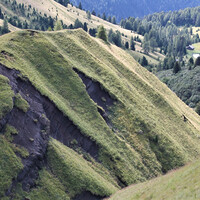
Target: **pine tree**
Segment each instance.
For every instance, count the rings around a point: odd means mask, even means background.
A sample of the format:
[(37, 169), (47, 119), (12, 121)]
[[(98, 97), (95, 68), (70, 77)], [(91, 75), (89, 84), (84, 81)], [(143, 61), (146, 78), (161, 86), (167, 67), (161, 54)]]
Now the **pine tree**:
[(180, 65), (179, 65), (178, 61), (176, 61), (173, 68), (173, 72), (174, 74), (178, 73), (181, 69)]
[(2, 34), (5, 34), (9, 32), (8, 23), (6, 19), (4, 19), (2, 29)]
[(80, 1), (78, 8), (81, 10), (82, 10), (82, 5)]
[(83, 28), (87, 33), (88, 29), (87, 24), (88, 23), (84, 22)]
[(60, 20), (57, 20), (54, 27), (54, 31), (62, 30), (63, 28), (62, 24)]
[(108, 22), (111, 22), (111, 16), (108, 17)]
[(129, 44), (126, 40), (125, 47), (127, 49), (129, 49)]
[(91, 15), (90, 11), (87, 11), (87, 19), (91, 20), (89, 19), (91, 19)]
[(198, 57), (196, 58), (198, 59), (196, 59), (194, 67), (199, 66), (200, 66), (200, 56)]
[(47, 30), (48, 31), (52, 31), (52, 28), (49, 26)]
[(192, 57), (189, 59), (189, 65), (194, 65), (194, 61)]
[(96, 13), (93, 9), (92, 14), (92, 15), (96, 16)]
[(147, 66), (148, 64), (148, 62), (145, 56), (143, 56), (141, 63), (142, 66)]
[(116, 18), (117, 17), (113, 16), (111, 22), (111, 23), (116, 24)]
[(104, 13), (103, 13), (102, 18), (104, 20), (108, 19), (106, 18), (106, 14)]
[(196, 106), (196, 109), (195, 109), (198, 114), (200, 115), (200, 102), (198, 102)]
[(135, 43), (133, 37), (131, 35), (130, 48), (131, 50), (135, 51)]
[(97, 37), (105, 41), (106, 43), (108, 39), (107, 40), (107, 36), (106, 31), (103, 25), (102, 25), (98, 28)]
[(79, 22), (79, 19), (76, 19), (74, 25), (74, 29), (81, 28), (83, 28), (83, 25), (80, 20)]

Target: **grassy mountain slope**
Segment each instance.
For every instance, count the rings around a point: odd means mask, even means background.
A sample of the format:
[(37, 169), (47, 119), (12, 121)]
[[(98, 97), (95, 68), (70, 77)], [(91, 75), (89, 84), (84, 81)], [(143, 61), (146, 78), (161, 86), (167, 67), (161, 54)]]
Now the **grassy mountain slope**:
[[(19, 80), (17, 92), (21, 93), (22, 97), (29, 102), (30, 107), (26, 115), (30, 116), (30, 109), (35, 108), (39, 115), (39, 119), (33, 119), (35, 127), (40, 122), (45, 125), (52, 124), (59, 128), (61, 123), (67, 118), (72, 121), (74, 127), (80, 131), (80, 135), (77, 139), (69, 140), (67, 146), (54, 139), (49, 139), (47, 152), (43, 151), (46, 159), (42, 166), (38, 167), (39, 172), (35, 187), (22, 191), (20, 184), (16, 183), (12, 193), (16, 198), (24, 197), (36, 199), (33, 194), (37, 194), (37, 199), (49, 199), (49, 192), (52, 187), (57, 191), (60, 199), (73, 198), (83, 192), (88, 192), (98, 197), (105, 197), (110, 195), (121, 187), (149, 179), (168, 171), (198, 157), (200, 153), (199, 141), (200, 119), (195, 112), (184, 104), (181, 100), (153, 75), (143, 68), (128, 54), (123, 50), (113, 45), (106, 44), (99, 39), (91, 38), (87, 33), (81, 30), (67, 30), (56, 32), (20, 31), (10, 33), (0, 37), (0, 63), (13, 70), (18, 70), (22, 73), (13, 76)], [(95, 90), (95, 83), (100, 85), (104, 92), (108, 93), (113, 102), (111, 106), (103, 108), (100, 104), (94, 102), (86, 91)], [(34, 98), (39, 99), (50, 99), (49, 103), (42, 102), (39, 112), (33, 103)], [(82, 73), (89, 79), (92, 84), (91, 88), (85, 87), (78, 72)], [(29, 145), (35, 144), (36, 140), (30, 134), (31, 130), (27, 129)], [(44, 138), (49, 135), (47, 129), (42, 126), (40, 132)], [(10, 145), (16, 142), (22, 133), (18, 131), (18, 135), (11, 136), (15, 139)], [(48, 109), (53, 103), (56, 108), (48, 115)], [(88, 144), (93, 144), (93, 149), (87, 151)], [(2, 99), (0, 104), (2, 111), (5, 106)], [(61, 112), (61, 118), (49, 118), (57, 115)], [(105, 97), (100, 97), (102, 102), (107, 103)], [(70, 134), (70, 130), (66, 130), (64, 137)], [(103, 116), (100, 112), (106, 112), (107, 118)], [(83, 145), (86, 139), (80, 140), (82, 138), (87, 138), (87, 145)], [(31, 87), (30, 83), (37, 89), (38, 93)], [(62, 142), (62, 138), (58, 134), (57, 139)], [(55, 136), (52, 132), (54, 127), (50, 127), (50, 133)], [(57, 187), (54, 188), (54, 181), (58, 182)], [(44, 180), (49, 180), (45, 187)], [(16, 80), (10, 84), (14, 87)], [(5, 113), (1, 119), (6, 118)], [(9, 188), (6, 184), (4, 190)], [(12, 112), (16, 111), (15, 105)], [(98, 94), (96, 91), (94, 100)], [(29, 150), (29, 146), (23, 146)], [(23, 114), (17, 110), (21, 116)]]
[(196, 200), (200, 198), (200, 192), (199, 188), (200, 182), (199, 178), (200, 170), (200, 164), (199, 159), (197, 162), (191, 163), (184, 167), (180, 169), (173, 171), (168, 174), (164, 176), (162, 176), (147, 182), (131, 186), (123, 190), (118, 192), (111, 197), (110, 200), (119, 200), (123, 199), (126, 200), (149, 199), (153, 199), (157, 200), (164, 199), (168, 200), (173, 199), (192, 200)]

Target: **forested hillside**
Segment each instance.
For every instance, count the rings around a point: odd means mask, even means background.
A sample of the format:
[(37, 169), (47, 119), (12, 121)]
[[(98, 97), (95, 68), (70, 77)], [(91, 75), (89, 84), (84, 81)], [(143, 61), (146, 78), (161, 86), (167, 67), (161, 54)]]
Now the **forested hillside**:
[(112, 16), (116, 16), (118, 20), (121, 20), (121, 18), (126, 18), (130, 16), (137, 17), (142, 17), (145, 15), (151, 14), (155, 12), (157, 12), (175, 10), (183, 9), (189, 7), (199, 6), (199, 0), (156, 0), (152, 1), (146, 0), (142, 1), (138, 0), (122, 0), (124, 1), (116, 0), (111, 1), (105, 0), (98, 0), (100, 1), (94, 0), (71, 0), (71, 2), (78, 6), (80, 1), (81, 2), (84, 9), (92, 11), (93, 10), (97, 13), (101, 14), (101, 16), (104, 12), (107, 16), (111, 15)]

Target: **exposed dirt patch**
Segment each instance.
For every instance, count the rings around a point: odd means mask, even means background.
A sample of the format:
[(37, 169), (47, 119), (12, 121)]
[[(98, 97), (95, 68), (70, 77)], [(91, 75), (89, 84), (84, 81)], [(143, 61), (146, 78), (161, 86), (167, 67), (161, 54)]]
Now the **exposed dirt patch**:
[[(85, 75), (85, 74), (74, 68), (73, 68), (74, 70), (79, 76), (82, 80), (86, 87), (86, 90), (90, 97), (100, 108), (98, 108), (98, 112), (99, 112), (106, 122), (108, 124), (110, 124), (108, 117), (109, 113), (109, 107), (113, 105), (115, 101), (109, 94), (104, 88), (103, 90), (103, 88), (99, 82), (96, 82), (94, 81), (90, 78)], [(102, 108), (104, 109), (101, 109)]]
[(98, 146), (89, 138), (83, 135), (77, 127), (73, 123), (68, 117), (64, 116), (62, 112), (57, 108), (53, 102), (46, 97), (41, 95), (29, 81), (22, 79), (20, 73), (15, 70), (6, 68), (6, 67), (0, 64), (0, 74), (4, 75), (10, 80), (10, 84), (12, 88), (15, 93), (20, 93), (23, 98), (28, 102), (30, 107), (26, 113), (14, 107), (11, 112), (6, 115), (0, 122), (0, 131), (3, 132), (5, 127), (7, 123), (15, 127), (18, 132), (18, 134), (14, 136), (14, 143), (21, 146), (25, 147), (29, 152), (30, 156), (22, 159), (24, 166), (23, 170), (19, 174), (16, 180), (14, 180), (10, 188), (6, 194), (11, 197), (12, 190), (15, 186), (17, 182), (21, 182), (22, 186), (25, 191), (30, 191), (31, 187), (35, 187), (35, 181), (38, 177), (38, 171), (44, 166), (47, 146), (49, 135), (66, 145), (72, 148), (74, 145), (73, 141), (76, 141), (76, 146), (84, 152), (89, 153), (93, 158), (98, 159)]

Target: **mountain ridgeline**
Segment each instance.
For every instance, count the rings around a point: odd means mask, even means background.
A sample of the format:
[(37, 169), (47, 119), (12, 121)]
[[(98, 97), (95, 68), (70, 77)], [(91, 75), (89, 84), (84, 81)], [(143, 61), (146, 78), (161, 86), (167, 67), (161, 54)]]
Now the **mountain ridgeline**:
[(172, 92), (152, 74), (142, 67), (125, 51), (111, 44), (105, 43), (99, 39), (90, 37), (84, 30), (66, 30), (55, 32), (42, 32), (30, 30), (26, 30), (9, 33), (0, 37), (0, 144), (0, 175), (0, 198), (5, 200), (12, 199), (29, 199), (33, 200), (40, 199), (48, 200), (61, 199), (84, 200), (102, 199), (109, 196), (124, 187), (134, 183), (142, 182), (167, 172), (172, 169), (181, 166), (200, 155), (200, 148), (199, 144), (200, 118), (192, 109), (187, 106)]
[(136, 17), (143, 17), (143, 16), (157, 12), (175, 10), (183, 9), (188, 7), (192, 7), (199, 6), (199, 0), (156, 0), (152, 1), (146, 0), (142, 1), (138, 0), (122, 0), (124, 1), (116, 0), (111, 1), (103, 0), (98, 1), (96, 0), (80, 0), (82, 1), (76, 0), (72, 0), (69, 2), (71, 2), (78, 6), (80, 1), (82, 4), (83, 8), (87, 9), (92, 11), (93, 10), (97, 13), (106, 13), (106, 15), (116, 16), (119, 21), (123, 18), (127, 18), (131, 16)]

